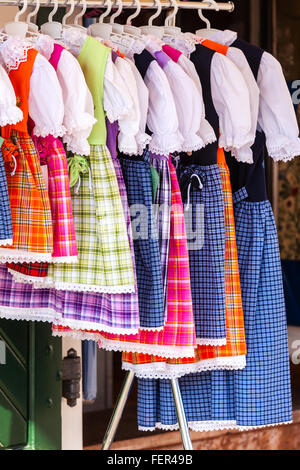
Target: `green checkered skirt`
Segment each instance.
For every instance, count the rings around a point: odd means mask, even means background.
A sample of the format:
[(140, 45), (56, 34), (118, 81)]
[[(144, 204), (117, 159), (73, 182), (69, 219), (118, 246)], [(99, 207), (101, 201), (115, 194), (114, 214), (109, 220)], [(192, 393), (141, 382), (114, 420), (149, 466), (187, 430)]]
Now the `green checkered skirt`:
[[(117, 293), (134, 292), (135, 288), (134, 276), (131, 253), (128, 239), (127, 228), (114, 167), (111, 156), (106, 146), (102, 145), (92, 145), (90, 157), (86, 159), (88, 164), (83, 171), (79, 172), (78, 182), (71, 188), (72, 203), (78, 253), (78, 263), (53, 264), (49, 266), (48, 278), (49, 284), (57, 289), (64, 290), (84, 291), (108, 293)], [(70, 158), (76, 159), (76, 155)]]

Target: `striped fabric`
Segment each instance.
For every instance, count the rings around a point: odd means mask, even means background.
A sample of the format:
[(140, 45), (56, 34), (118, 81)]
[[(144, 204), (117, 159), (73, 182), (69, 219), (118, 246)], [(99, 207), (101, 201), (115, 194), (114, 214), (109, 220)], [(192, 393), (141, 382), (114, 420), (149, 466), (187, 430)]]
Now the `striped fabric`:
[[(21, 135), (18, 131), (12, 131), (12, 135), (11, 139), (17, 150), (15, 173), (12, 176), (10, 167), (6, 168), (6, 172), (13, 226), (13, 243), (12, 247), (0, 248), (0, 261), (46, 261), (51, 259), (51, 254), (53, 250), (53, 239), (52, 222), (50, 204), (48, 195), (37, 154), (32, 141), (30, 137)], [(2, 147), (5, 161), (6, 139)], [(11, 147), (11, 142), (8, 140), (8, 146)], [(21, 254), (19, 250), (26, 252)]]
[[(0, 191), (0, 212), (1, 216), (0, 231), (0, 245), (12, 244), (13, 240), (13, 231), (11, 211), (9, 199), (7, 183), (4, 162), (1, 149), (0, 150), (0, 184), (1, 182)], [(0, 139), (0, 145), (1, 143), (1, 137)], [(12, 170), (14, 169), (14, 164)]]
[(111, 293), (119, 293), (134, 292), (135, 286), (133, 266), (126, 225), (120, 194), (112, 159), (106, 147), (92, 145), (91, 154), (88, 159), (91, 170), (80, 175), (79, 185), (75, 185), (72, 189), (72, 196), (78, 254), (78, 263), (74, 264), (53, 265), (49, 266), (49, 278), (53, 280), (56, 288), (83, 291)]

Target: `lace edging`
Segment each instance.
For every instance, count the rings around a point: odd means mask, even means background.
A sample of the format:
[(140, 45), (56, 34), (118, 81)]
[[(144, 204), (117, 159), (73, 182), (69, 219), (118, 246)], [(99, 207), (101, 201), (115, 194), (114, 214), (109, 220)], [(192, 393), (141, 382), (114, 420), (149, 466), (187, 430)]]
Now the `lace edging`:
[[(57, 314), (50, 308), (37, 308), (39, 309), (31, 308), (21, 308), (2, 306), (0, 308), (0, 318), (12, 320), (23, 321), (34, 321), (47, 322), (52, 323), (55, 319)], [(42, 311), (45, 314), (41, 315)]]
[(135, 375), (140, 378), (159, 379), (166, 379), (179, 378), (192, 373), (207, 372), (217, 370), (243, 370), (246, 366), (246, 356), (232, 356), (234, 357), (222, 358), (216, 358), (204, 360), (194, 364), (176, 364), (158, 363), (138, 364), (134, 364), (123, 361), (122, 365), (122, 369), (128, 371), (134, 371)]
[(146, 344), (137, 343), (123, 342), (111, 340), (101, 337), (99, 347), (110, 351), (114, 351), (133, 352), (145, 354), (152, 354), (167, 359), (190, 358), (194, 358), (194, 347), (183, 347), (165, 346)]
[(52, 256), (51, 262), (56, 264), (69, 263), (77, 263), (78, 261), (78, 256), (76, 255), (72, 255), (68, 256), (60, 256), (62, 257), (56, 256)]
[(141, 133), (136, 136), (136, 140), (138, 149), (138, 155), (142, 155), (144, 151), (144, 150), (151, 141), (151, 136), (145, 133)]
[(140, 326), (140, 331), (152, 332), (156, 332), (163, 331), (164, 327), (164, 324), (163, 326), (157, 327), (146, 327)]
[(204, 338), (198, 338), (197, 337), (196, 342), (198, 345), (209, 346), (223, 346), (227, 344), (227, 338), (212, 339)]
[(16, 106), (10, 106), (9, 108), (1, 110), (0, 121), (0, 126), (3, 127), (9, 124), (9, 125), (13, 125), (18, 123), (18, 122), (22, 121), (23, 117), (23, 113), (21, 109)]
[(57, 290), (65, 290), (75, 292), (92, 292), (96, 293), (117, 294), (126, 294), (135, 293), (135, 285), (113, 286), (101, 286), (84, 284), (56, 281), (51, 277), (47, 277), (47, 287), (51, 288), (55, 288)]
[(11, 245), (13, 244), (13, 239), (4, 239), (0, 240), (0, 246)]
[(83, 138), (82, 140), (76, 140), (76, 137), (72, 138), (72, 136), (68, 136), (66, 134), (63, 138), (63, 142), (67, 145), (67, 150), (75, 154), (86, 156), (90, 156), (91, 150), (88, 140)]
[(50, 135), (51, 135), (56, 138), (64, 136), (66, 132), (66, 128), (62, 125), (57, 127), (58, 128), (46, 129), (42, 128), (37, 125), (36, 124), (32, 132), (34, 136), (39, 137), (46, 137)]
[(0, 248), (0, 263), (13, 262), (19, 263), (30, 262), (51, 262), (51, 253), (41, 253), (25, 252), (11, 249), (7, 248)]
[(46, 288), (45, 281), (44, 282), (45, 277), (37, 277), (24, 274), (14, 270), (10, 268), (8, 268), (8, 272), (12, 275), (14, 282), (24, 284), (30, 284), (38, 288)]
[[(59, 318), (52, 322), (56, 325), (69, 328), (72, 330), (58, 332), (58, 335), (63, 336), (71, 336), (78, 339), (91, 339), (90, 336), (92, 336), (95, 341), (100, 341), (102, 337), (101, 333), (105, 333), (119, 335), (129, 336), (138, 334), (138, 327), (130, 328), (126, 328), (110, 326), (104, 324), (98, 323), (89, 322), (82, 320), (78, 320), (63, 318)], [(84, 329), (93, 330), (90, 332), (83, 331)], [(123, 351), (120, 349), (116, 349), (116, 351)]]
[[(291, 424), (294, 422), (292, 421), (283, 422), (271, 424), (258, 426), (249, 426), (251, 427), (240, 426), (236, 424), (236, 421), (199, 421), (197, 422), (188, 422), (188, 426), (191, 431), (200, 432), (220, 431), (225, 430), (237, 430), (241, 432), (245, 431), (249, 431), (257, 429), (261, 429)], [(176, 431), (180, 429), (178, 424), (169, 425), (165, 425), (159, 422), (157, 422), (154, 427), (137, 426), (140, 431), (151, 432), (155, 431), (157, 429), (168, 431)]]

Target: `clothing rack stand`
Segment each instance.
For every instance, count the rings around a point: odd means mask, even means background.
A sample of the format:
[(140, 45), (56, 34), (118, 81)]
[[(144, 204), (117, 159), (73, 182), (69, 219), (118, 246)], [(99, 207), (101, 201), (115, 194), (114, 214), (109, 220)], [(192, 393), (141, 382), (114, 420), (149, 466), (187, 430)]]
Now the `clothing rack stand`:
[[(101, 450), (109, 450), (112, 444), (122, 416), (135, 376), (133, 371), (127, 372), (114, 409), (103, 440)], [(178, 379), (170, 379), (178, 423), (184, 450), (193, 450), (184, 408)], [(179, 9), (194, 10), (204, 10), (225, 11), (232, 12), (235, 8), (233, 1), (223, 2), (218, 2), (206, 1), (200, 2), (175, 0)], [(59, 7), (68, 7), (68, 0), (40, 0), (40, 8), (47, 6), (52, 6), (57, 3)], [(141, 9), (157, 9), (157, 1), (140, 0)], [(105, 7), (106, 0), (101, 1), (97, 0), (86, 0), (87, 7), (93, 8), (97, 8)], [(20, 6), (23, 2), (20, 0), (0, 0), (0, 6)], [(173, 9), (175, 1), (162, 0), (159, 2), (162, 9)], [(122, 7), (125, 9), (134, 9), (136, 6), (134, 0), (122, 0)], [(32, 0), (27, 3), (28, 7), (36, 5), (36, 1)], [(76, 3), (76, 7), (80, 7), (81, 2)]]

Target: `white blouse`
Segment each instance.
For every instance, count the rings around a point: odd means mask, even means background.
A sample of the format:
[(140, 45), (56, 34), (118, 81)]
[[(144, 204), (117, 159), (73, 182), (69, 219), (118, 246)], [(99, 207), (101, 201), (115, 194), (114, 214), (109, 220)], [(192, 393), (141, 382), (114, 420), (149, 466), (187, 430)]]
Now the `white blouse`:
[[(42, 55), (38, 53), (34, 62), (30, 80), (30, 85), (28, 103), (29, 114), (35, 124), (33, 131), (33, 135), (45, 137), (51, 134), (55, 137), (63, 136), (66, 130), (63, 124), (64, 109), (62, 91), (57, 76), (53, 67)], [(0, 53), (2, 63), (8, 72), (12, 69), (17, 69), (21, 62), (26, 62), (28, 51), (33, 45), (17, 37), (12, 37), (0, 45)]]
[(0, 126), (4, 126), (8, 124), (15, 124), (23, 119), (23, 114), (20, 108), (17, 107), (15, 94), (14, 89), (4, 68), (0, 64)]
[(163, 52), (156, 43), (150, 40), (147, 43), (146, 49), (150, 51), (154, 57), (156, 52), (163, 55), (166, 60), (163, 60), (162, 68), (167, 77), (173, 96), (176, 108), (179, 126), (178, 124), (179, 131), (183, 138), (183, 141), (181, 145), (181, 150), (185, 152), (190, 152), (199, 150), (204, 147), (204, 143), (201, 137), (197, 133), (200, 127), (203, 106), (201, 98), (193, 81), (184, 71), (179, 65), (171, 60), (168, 55)]
[[(90, 155), (90, 146), (87, 140), (96, 121), (94, 117), (94, 108), (92, 96), (86, 84), (84, 76), (80, 66), (75, 57), (65, 49), (61, 53), (56, 72), (62, 90), (64, 106), (64, 113), (63, 124), (66, 129), (66, 133), (63, 138), (68, 150), (81, 155)], [(54, 41), (51, 37), (44, 35), (39, 35), (35, 43), (35, 47), (48, 61), (52, 54), (54, 46)]]
[(126, 57), (125, 60), (130, 64), (131, 70), (134, 75), (137, 87), (139, 107), (140, 111), (140, 118), (138, 134), (135, 137), (137, 145), (139, 155), (142, 155), (146, 146), (150, 143), (151, 137), (145, 132), (146, 128), (147, 117), (149, 101), (149, 93), (147, 88), (144, 82), (142, 77), (134, 64), (130, 59)]
[[(299, 129), (292, 101), (280, 63), (271, 54), (264, 52), (262, 57), (258, 74), (257, 82), (260, 92), (258, 123), (258, 127), (263, 130), (266, 136), (266, 142), (269, 155), (276, 161), (286, 161), (290, 160), (296, 156), (300, 155), (300, 148)], [(227, 30), (214, 33), (213, 40), (230, 46), (237, 39), (237, 33)]]
[(118, 145), (119, 151), (120, 151), (129, 155), (137, 155), (138, 151), (138, 145), (137, 147), (136, 137), (139, 131), (140, 119), (140, 107), (138, 99), (138, 93), (136, 80), (129, 63), (121, 57), (117, 57), (115, 61), (115, 65), (122, 78), (128, 94), (132, 101), (132, 107), (129, 113), (123, 117), (119, 118), (118, 122), (119, 124)]

